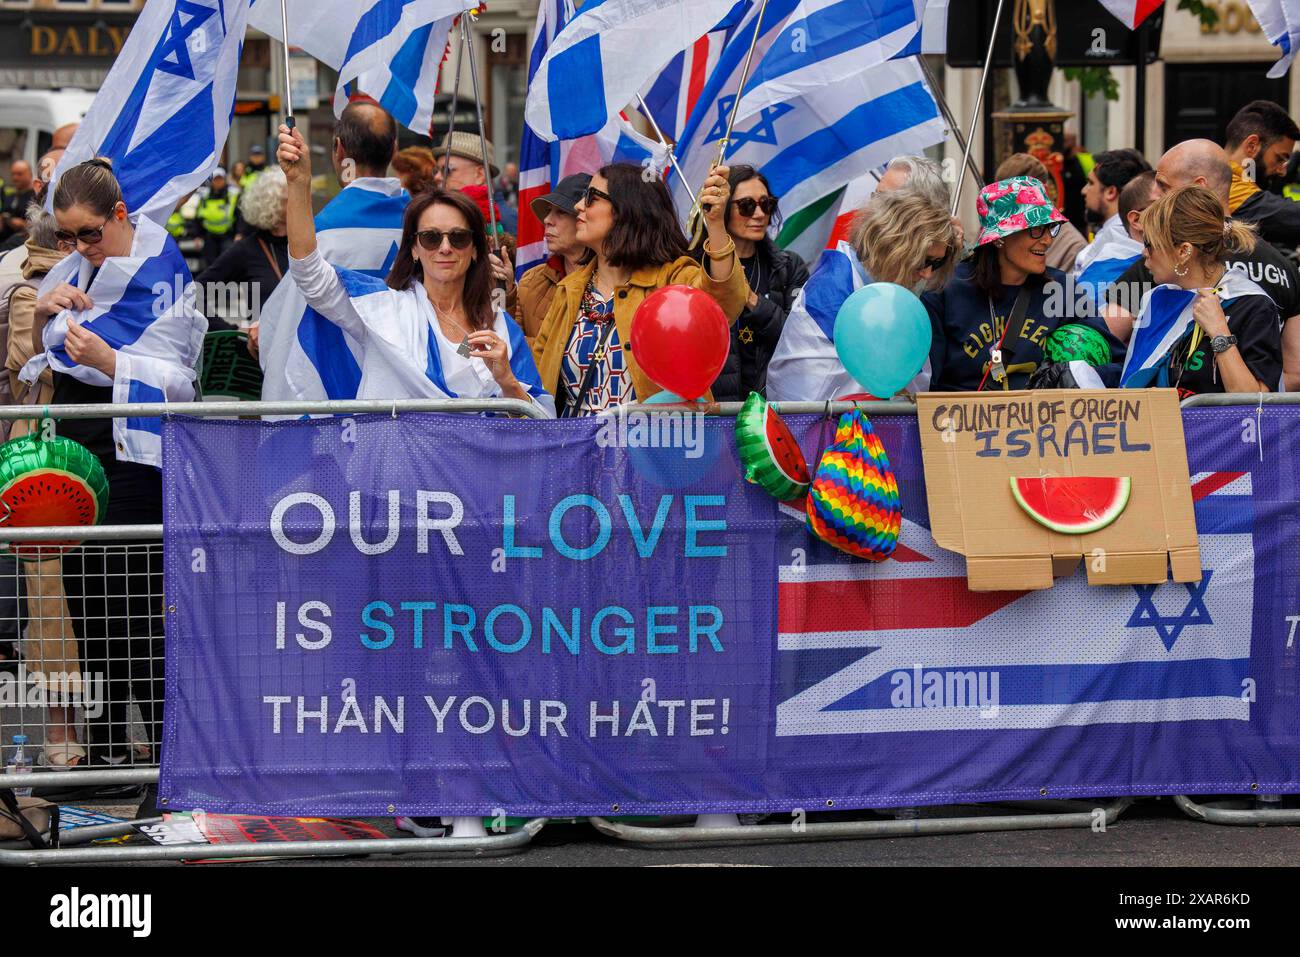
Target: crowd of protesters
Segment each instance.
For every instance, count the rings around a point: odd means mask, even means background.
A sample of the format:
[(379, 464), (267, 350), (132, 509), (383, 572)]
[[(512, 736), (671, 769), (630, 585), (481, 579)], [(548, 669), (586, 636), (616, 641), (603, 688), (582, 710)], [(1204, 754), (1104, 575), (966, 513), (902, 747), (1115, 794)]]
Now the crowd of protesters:
[[(274, 166), (259, 146), (178, 209), (167, 229), (176, 238), (203, 233), (205, 267), (197, 281), (251, 284), (260, 303), (289, 281), (313, 309), (357, 343), (363, 399), (439, 395), (517, 398), (559, 418), (595, 415), (660, 392), (628, 348), (633, 317), (650, 292), (668, 285), (690, 285), (714, 299), (732, 327), (730, 352), (708, 398), (735, 402), (756, 391), (775, 399), (824, 400), (863, 394), (838, 357), (830, 328), (787, 320), (798, 312), (833, 317), (846, 295), (824, 260), (813, 268), (774, 243), (781, 201), (762, 172), (748, 166), (716, 167), (701, 187), (702, 240), (690, 246), (665, 183), (626, 163), (565, 177), (529, 206), (542, 225), (549, 259), (514, 279), (519, 168), (497, 168), (491, 147), (474, 134), (454, 131), (438, 145), (397, 150), (397, 125), (377, 104), (350, 104), (338, 122), (331, 160), (340, 182), (384, 200), (401, 238), (382, 278), (343, 279), (317, 247), (310, 154), (298, 131), (280, 127)], [(1257, 100), (1232, 117), (1222, 144), (1197, 139), (1173, 145), (1153, 163), (1131, 148), (1093, 156), (1085, 177), (1075, 144), (1057, 171), (1027, 153), (1008, 157), (978, 198), (979, 229), (969, 234), (950, 212), (949, 188), (933, 160), (908, 156), (891, 161), (839, 249), (862, 283), (893, 282), (919, 294), (931, 321), (932, 350), (912, 389), (944, 391), (1119, 385), (1127, 348), (1156, 285), (1194, 292), (1193, 328), (1160, 359), (1158, 382), (1187, 394), (1300, 389), (1300, 280), (1292, 261), (1300, 236), (1300, 205), (1280, 193), (1300, 131), (1281, 106)], [(48, 367), (30, 384), (17, 374), (52, 347), (116, 380), (120, 357), (102, 339), (72, 322), (51, 339), (52, 320), (65, 309), (91, 306), (84, 290), (65, 284), (38, 296), (39, 279), (74, 250), (96, 270), (106, 257), (130, 255), (142, 225), (125, 205), (111, 168), (96, 160), (63, 171), (48, 214), (40, 203), (61, 149), (55, 149), (31, 172), (14, 164), (10, 186), (26, 203), (6, 202), (0, 229), (16, 238), (0, 263), (0, 306), (8, 323), (7, 401), (37, 404), (111, 402), (115, 386), (89, 384)], [(74, 641), (29, 629), (26, 657), (51, 669), (108, 671), (121, 702), (134, 695), (157, 743), (162, 631), (158, 558), (145, 552), (110, 567), (75, 556), (30, 567), (24, 577), (32, 621), (71, 621)], [(63, 422), (59, 432), (83, 443), (100, 459), (110, 480), (109, 524), (162, 521), (159, 471), (122, 446), (107, 419)], [(72, 736), (68, 715), (52, 712), (44, 758), (53, 766), (106, 765), (158, 757), (129, 741), (122, 712), (110, 708), (83, 743)], [(1046, 358), (1043, 346), (1056, 329), (1071, 322), (1089, 327), (1109, 353), (1084, 373)], [(194, 355), (175, 355), (176, 400), (193, 394)], [(106, 644), (116, 636), (132, 643), (110, 656)], [(1091, 299), (1068, 294), (1076, 281), (1092, 289)], [(1103, 281), (1088, 279), (1104, 264), (1118, 264)], [(436, 825), (422, 819), (405, 823), (420, 834)]]

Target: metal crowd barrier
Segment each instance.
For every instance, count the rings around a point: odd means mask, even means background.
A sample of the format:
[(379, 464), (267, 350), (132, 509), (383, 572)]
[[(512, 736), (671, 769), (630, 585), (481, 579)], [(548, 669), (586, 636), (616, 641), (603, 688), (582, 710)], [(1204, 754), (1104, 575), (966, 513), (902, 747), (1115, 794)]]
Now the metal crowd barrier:
[[(1084, 801), (1028, 801), (985, 806), (995, 813), (973, 815), (959, 808), (944, 817), (945, 807), (926, 807), (899, 819), (769, 823), (735, 826), (681, 826), (679, 818), (664, 818), (657, 824), (631, 824), (594, 816), (588, 820), (602, 835), (636, 844), (670, 846), (690, 844), (767, 843), (1087, 827), (1100, 830), (1116, 822), (1136, 798), (1121, 797), (1103, 804)], [(472, 838), (424, 838), (238, 845), (124, 846), (88, 846), (91, 841), (135, 832), (131, 822), (65, 831), (58, 850), (0, 850), (0, 864), (80, 863), (123, 861), (425, 853), (450, 856), (513, 853), (524, 850), (549, 819), (537, 818), (506, 834)], [(273, 402), (208, 402), (179, 405), (134, 404), (43, 407), (38, 417), (31, 408), (0, 408), (0, 420), (170, 416), (229, 417), (369, 414), (416, 412), (472, 413), (493, 412), (540, 419), (536, 407), (520, 400), (402, 400), (387, 401)], [(162, 525), (0, 529), (0, 544), (69, 539), (83, 542), (68, 554), (86, 555), (134, 548), (161, 552)], [(128, 766), (84, 770), (36, 771), (12, 782), (0, 775), (0, 787), (66, 787), (145, 784), (158, 782), (157, 743), (134, 736), (130, 744), (141, 749)], [(1300, 810), (1224, 810), (1176, 796), (1175, 804), (1193, 819), (1226, 824), (1300, 824)], [(911, 401), (776, 402), (772, 406), (781, 413), (838, 415), (856, 408), (870, 415), (915, 415), (917, 406)], [(1199, 395), (1184, 402), (1184, 407), (1298, 404), (1300, 394)], [(742, 404), (732, 402), (701, 407), (708, 415), (736, 416)], [(648, 405), (628, 407), (649, 414), (679, 411), (682, 406)], [(6, 751), (15, 728), (0, 721), (0, 732)], [(998, 814), (995, 808), (1038, 809), (1039, 813)], [(57, 617), (59, 640), (67, 641), (67, 618)], [(42, 745), (49, 724), (41, 723), (42, 741), (32, 741), (33, 748)], [(150, 667), (161, 668), (161, 661), (151, 657)], [(84, 714), (78, 726), (86, 739)]]

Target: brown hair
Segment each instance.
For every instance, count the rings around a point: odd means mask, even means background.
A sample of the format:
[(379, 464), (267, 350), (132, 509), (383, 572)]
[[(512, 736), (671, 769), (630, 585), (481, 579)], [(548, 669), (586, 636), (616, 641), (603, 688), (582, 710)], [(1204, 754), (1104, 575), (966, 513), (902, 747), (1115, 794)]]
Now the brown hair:
[(411, 146), (396, 152), (390, 164), (402, 179), (411, 178), (413, 183), (408, 191), (413, 195), (432, 190), (434, 181), (435, 156), (430, 148), (418, 146)]
[(1170, 191), (1155, 201), (1140, 214), (1145, 239), (1153, 248), (1170, 255), (1183, 243), (1191, 243), (1202, 261), (1223, 261), (1228, 255), (1247, 254), (1255, 250), (1256, 236), (1254, 227), (1225, 217), (1222, 202), (1213, 192), (1199, 185), (1191, 185)]
[(918, 192), (903, 189), (873, 194), (854, 219), (850, 235), (850, 242), (873, 280), (910, 286), (909, 276), (922, 265), (929, 247), (937, 243), (945, 245), (949, 252), (946, 264), (933, 274), (927, 285), (931, 289), (939, 289), (946, 285), (955, 267), (958, 250), (955, 233), (948, 210), (937, 207)]
[(626, 163), (603, 166), (597, 173), (605, 179), (614, 206), (614, 223), (605, 241), (606, 259), (611, 266), (633, 270), (672, 262), (688, 253), (687, 244), (678, 222), (675, 208), (667, 188), (660, 177), (645, 181), (642, 167)]
[(112, 171), (112, 164), (108, 159), (96, 158), (77, 164), (61, 174), (56, 184), (53, 199), (53, 206), (56, 211), (63, 211), (82, 204), (97, 215), (108, 217), (119, 202), (123, 202), (122, 191)]
[(492, 276), (488, 253), (485, 223), (476, 203), (458, 191), (433, 190), (413, 198), (406, 208), (399, 247), (395, 261), (386, 279), (387, 286), (404, 291), (414, 282), (423, 282), (423, 269), (414, 253), (419, 220), (425, 210), (436, 204), (450, 207), (461, 213), (471, 232), (475, 256), (465, 278), (462, 296), (466, 317), (474, 331), (491, 328), (495, 320), (495, 312), (492, 302)]
[(995, 180), (999, 181), (1018, 176), (1028, 176), (1038, 180), (1043, 184), (1045, 192), (1054, 203), (1058, 200), (1055, 179), (1044, 164), (1030, 153), (1016, 153), (1007, 157), (998, 167), (995, 174)]

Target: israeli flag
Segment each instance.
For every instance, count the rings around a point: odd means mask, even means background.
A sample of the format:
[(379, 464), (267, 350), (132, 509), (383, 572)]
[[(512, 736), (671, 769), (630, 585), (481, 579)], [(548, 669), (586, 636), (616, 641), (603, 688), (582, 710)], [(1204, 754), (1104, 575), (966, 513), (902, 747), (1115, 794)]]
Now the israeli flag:
[(1277, 78), (1286, 74), (1289, 70), (1297, 48), (1300, 44), (1300, 0), (1249, 0), (1249, 7), (1270, 43), (1279, 48), (1280, 58), (1267, 73), (1268, 78)]
[(548, 48), (531, 81), (526, 104), (526, 122), (536, 134), (546, 140), (570, 139), (600, 131), (646, 84), (676, 56), (717, 25), (735, 4), (737, 0), (588, 0), (573, 14)]
[(179, 201), (207, 179), (225, 143), (234, 106), (239, 61), (249, 4), (236, 0), (148, 0), (55, 172), (54, 181), (71, 166), (98, 156), (110, 158), (128, 209), (163, 224)]
[(429, 135), (433, 121), (433, 107), (442, 63), (453, 18), (445, 18), (419, 27), (409, 34), (391, 61), (379, 63), (361, 73), (351, 82), (339, 85), (335, 93), (334, 108), (336, 116), (341, 114), (351, 96), (359, 92), (373, 97), (397, 122), (418, 133)]
[[(263, 399), (269, 401), (356, 399), (362, 375), (360, 343), (310, 307), (293, 281), (282, 281), (262, 308), (260, 357), (264, 374)], [(352, 182), (316, 216), (317, 246), (327, 263), (383, 278), (392, 266), (400, 243), (402, 218), (410, 198), (395, 179), (360, 178)]]
[[(473, 0), (285, 0), (290, 43), (339, 72), (334, 105), (337, 116), (347, 104), (347, 86), (351, 85), (377, 99), (398, 119), (417, 132), (428, 134), (431, 120), (421, 118), (432, 109), (432, 96), (452, 18), (477, 6)], [(280, 0), (253, 0), (247, 22), (278, 41), (284, 41)]]
[[(137, 221), (130, 255), (105, 259), (97, 271), (76, 251), (52, 268), (40, 285), (39, 295), (44, 295), (63, 282), (84, 290), (94, 304), (90, 309), (77, 312), (64, 311), (53, 317), (43, 330), (44, 352), (32, 357), (19, 374), (23, 382), (34, 383), (46, 367), (92, 386), (112, 386), (114, 403), (162, 402), (191, 402), (195, 396), (196, 370), (208, 322), (197, 309), (191, 276), (179, 248), (164, 228), (142, 215)], [(161, 467), (161, 419), (151, 417), (113, 419), (114, 442), (121, 460)], [(76, 321), (117, 350), (115, 377), (110, 378), (99, 370), (74, 362), (64, 348), (69, 321)]]
[[(1121, 376), (1121, 387), (1140, 388), (1169, 385), (1167, 361), (1171, 351), (1187, 334), (1194, 324), (1192, 308), (1197, 293), (1169, 284), (1156, 287), (1145, 296), (1130, 341)], [(1225, 308), (1235, 299), (1251, 295), (1268, 296), (1260, 287), (1239, 270), (1228, 269), (1219, 284), (1218, 295)]]
[[(1096, 310), (1104, 303), (1104, 293), (1129, 267), (1143, 257), (1143, 246), (1130, 238), (1122, 238), (1103, 244), (1092, 253), (1091, 260), (1079, 273), (1076, 279), (1076, 285), (1085, 289)], [(1080, 253), (1089, 252), (1091, 246)]]
[[(360, 319), (360, 325), (349, 338), (364, 338), (365, 345), (358, 399), (389, 399), (395, 397), (443, 398), (476, 398), (501, 395), (500, 388), (480, 357), (462, 357), (446, 341), (434, 333), (435, 316), (423, 289), (393, 290), (381, 279), (355, 271), (332, 267), (349, 302), (353, 322)], [(532, 353), (520, 327), (499, 308), (495, 315), (493, 330), (507, 345), (512, 372), (537, 407), (549, 418), (555, 415), (554, 399), (541, 383)], [(300, 266), (292, 265), (296, 274)]]
[(769, 0), (763, 19), (764, 34), (780, 23), (761, 60), (754, 63), (736, 118), (747, 118), (776, 104), (814, 92), (900, 55), (920, 53), (921, 25), (915, 0)]
[(796, 297), (769, 365), (767, 379), (767, 398), (772, 401), (811, 401), (867, 392), (845, 369), (835, 349), (834, 338), (835, 319), (842, 304), (855, 291), (871, 281), (849, 242), (841, 241), (834, 248), (823, 251), (806, 284)]

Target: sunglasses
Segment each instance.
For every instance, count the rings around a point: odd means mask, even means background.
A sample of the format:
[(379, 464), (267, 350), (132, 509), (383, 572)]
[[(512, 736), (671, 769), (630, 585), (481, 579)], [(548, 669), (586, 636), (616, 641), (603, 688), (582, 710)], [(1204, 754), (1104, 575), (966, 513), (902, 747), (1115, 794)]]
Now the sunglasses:
[(588, 186), (582, 198), (585, 207), (590, 208), (597, 199), (603, 199), (609, 202), (613, 207), (614, 203), (613, 198), (607, 193), (592, 186)]
[(463, 250), (469, 247), (473, 241), (473, 235), (470, 229), (456, 228), (445, 232), (437, 229), (429, 229), (416, 232), (416, 239), (423, 248), (428, 251), (435, 251), (441, 248), (444, 238), (448, 240), (452, 248), (456, 250)]
[(761, 209), (764, 214), (770, 216), (776, 213), (778, 205), (778, 199), (769, 195), (758, 199), (750, 197), (735, 200), (733, 205), (743, 217), (748, 218), (753, 216), (756, 209)]
[(1031, 227), (1026, 230), (1032, 240), (1037, 240), (1042, 239), (1044, 235), (1049, 235), (1055, 238), (1061, 230), (1063, 224), (1059, 223), (1049, 224)]
[(945, 266), (951, 257), (952, 252), (949, 248), (942, 257), (934, 258), (924, 258), (922, 269), (928, 269), (937, 272)]
[(56, 230), (54, 234), (58, 249), (65, 251), (73, 251), (77, 246), (79, 242), (89, 246), (95, 246), (103, 240), (103, 230), (112, 219), (111, 214), (100, 227), (82, 229), (75, 233), (65, 230)]

